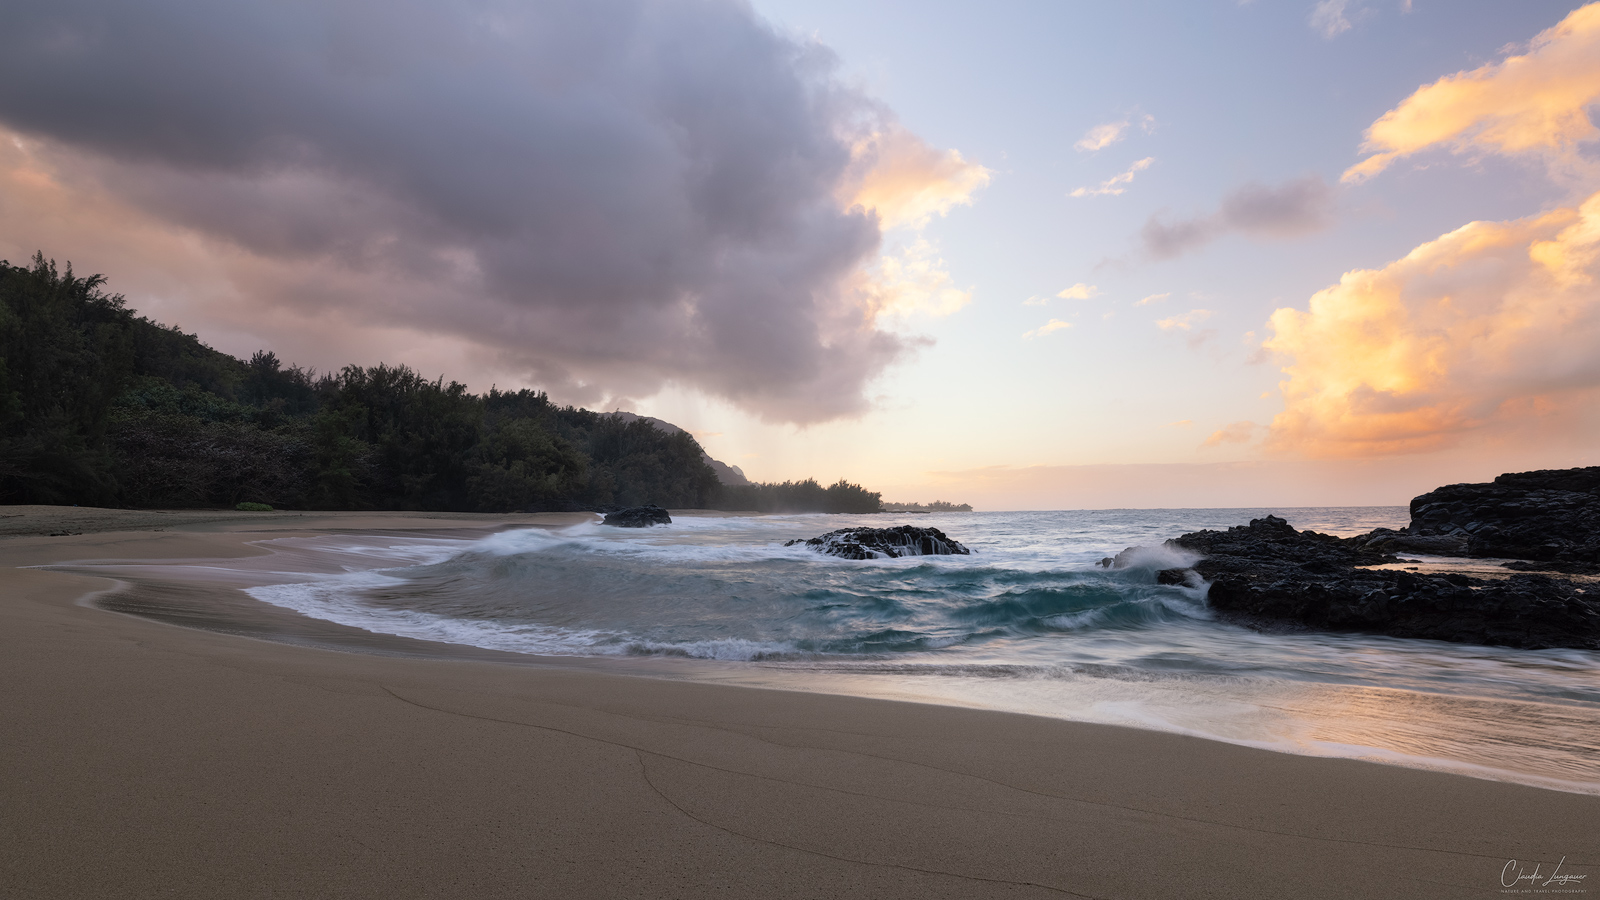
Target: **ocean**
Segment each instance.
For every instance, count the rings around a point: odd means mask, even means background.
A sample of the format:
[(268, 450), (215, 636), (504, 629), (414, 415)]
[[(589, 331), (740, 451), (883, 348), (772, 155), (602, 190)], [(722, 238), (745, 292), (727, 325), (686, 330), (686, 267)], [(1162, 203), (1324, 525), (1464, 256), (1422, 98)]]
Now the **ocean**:
[[(1162, 541), (1199, 528), (1224, 528), (1272, 512), (1301, 527), (1344, 536), (1407, 523), (1405, 507), (1371, 508), (1122, 510), (901, 515), (680, 516), (670, 526), (624, 530), (597, 524), (511, 530), (481, 539), (334, 536), (262, 542), (329, 559), (318, 573), (283, 572), (247, 592), (260, 601), (370, 632), (539, 656), (660, 659), (657, 675), (960, 705), (1166, 731), (1286, 752), (1363, 759), (1600, 795), (1600, 653), (1572, 650), (1531, 651), (1349, 634), (1265, 633), (1218, 621), (1206, 606), (1206, 587), (1158, 585), (1156, 570), (1187, 561)], [(848, 561), (783, 543), (847, 526), (936, 526), (971, 549), (972, 555)], [(1129, 546), (1147, 547), (1139, 567), (1106, 571), (1095, 563)]]

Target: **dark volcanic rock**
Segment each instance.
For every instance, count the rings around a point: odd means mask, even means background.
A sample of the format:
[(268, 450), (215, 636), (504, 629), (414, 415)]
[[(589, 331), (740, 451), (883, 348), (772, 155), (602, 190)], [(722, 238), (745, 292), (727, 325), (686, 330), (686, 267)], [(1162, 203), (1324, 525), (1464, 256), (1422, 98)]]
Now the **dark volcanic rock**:
[(801, 544), (823, 553), (849, 559), (859, 560), (886, 557), (893, 558), (922, 555), (967, 555), (971, 552), (958, 542), (949, 538), (940, 529), (903, 525), (898, 527), (884, 528), (862, 527), (838, 530), (810, 539), (797, 539), (786, 542), (785, 546)]
[(1383, 553), (1405, 552), (1446, 556), (1469, 556), (1469, 539), (1466, 534), (1420, 535), (1411, 533), (1409, 529), (1397, 530), (1379, 527), (1363, 537), (1366, 548)]
[(1451, 484), (1411, 500), (1411, 523), (1404, 539), (1451, 538), (1463, 545), (1463, 549), (1451, 554), (1571, 563), (1600, 564), (1600, 467), (1547, 470), (1501, 475), (1489, 484)]
[(1557, 573), (1572, 575), (1600, 575), (1600, 564), (1579, 562), (1532, 562), (1521, 560), (1514, 560), (1500, 564), (1504, 568), (1517, 571), (1542, 573), (1546, 574)]
[(667, 511), (659, 506), (649, 505), (617, 510), (606, 515), (602, 524), (620, 527), (640, 528), (661, 524), (671, 524), (671, 519)]
[[(1410, 525), (1402, 530), (1382, 529), (1348, 539), (1295, 530), (1282, 519), (1270, 516), (1224, 532), (1200, 531), (1167, 542), (1203, 557), (1192, 569), (1211, 583), (1208, 602), (1222, 617), (1252, 625), (1342, 630), (1526, 648), (1573, 647), (1600, 649), (1600, 584), (1548, 574), (1592, 575), (1600, 572), (1600, 467), (1505, 474), (1487, 484), (1451, 484), (1412, 500)], [(1397, 560), (1396, 552), (1457, 556), (1512, 558), (1506, 567), (1518, 573), (1502, 579), (1360, 568)], [(1129, 550), (1101, 564), (1119, 568)], [(1177, 574), (1162, 572), (1163, 583), (1176, 583)]]
[(1171, 540), (1167, 544), (1204, 555), (1192, 568), (1211, 583), (1208, 602), (1223, 618), (1255, 626), (1286, 626), (1530, 648), (1573, 647), (1600, 649), (1600, 586), (1534, 574), (1514, 574), (1505, 579), (1475, 578), (1460, 574), (1428, 574), (1357, 567), (1399, 561), (1375, 549), (1369, 535), (1346, 539), (1293, 529), (1285, 520), (1271, 516), (1223, 532), (1199, 531)]
[(1167, 543), (1215, 560), (1226, 559), (1259, 563), (1278, 563), (1291, 560), (1298, 566), (1331, 571), (1353, 567), (1399, 562), (1398, 558), (1367, 547), (1360, 539), (1344, 539), (1311, 531), (1297, 531), (1282, 518), (1270, 515), (1243, 526), (1236, 526), (1222, 532), (1207, 530), (1186, 534)]

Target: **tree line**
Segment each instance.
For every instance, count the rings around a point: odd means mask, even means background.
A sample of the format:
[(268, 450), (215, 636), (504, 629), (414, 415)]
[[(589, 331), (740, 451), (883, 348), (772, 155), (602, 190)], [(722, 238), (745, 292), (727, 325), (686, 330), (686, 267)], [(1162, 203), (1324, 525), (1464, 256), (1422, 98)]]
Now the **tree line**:
[(901, 502), (885, 502), (881, 504), (882, 511), (889, 512), (972, 512), (971, 504), (957, 504), (945, 501), (936, 500), (925, 505), (918, 502), (905, 503)]
[(752, 509), (761, 511), (877, 512), (881, 496), (844, 481), (825, 488), (814, 481), (722, 486), (693, 435), (658, 430), (650, 423), (553, 403), (542, 390), (470, 392), (460, 383), (428, 379), (404, 365), (351, 366), (325, 374), (286, 364), (268, 350), (243, 361), (204, 345), (198, 337), (135, 315), (120, 295), (105, 294), (103, 275), (80, 277), (37, 254), (29, 267), (0, 261), (0, 502), (168, 508), (233, 506), (242, 502), (303, 509), (402, 509), (493, 512), (596, 509), (649, 504), (678, 508)]

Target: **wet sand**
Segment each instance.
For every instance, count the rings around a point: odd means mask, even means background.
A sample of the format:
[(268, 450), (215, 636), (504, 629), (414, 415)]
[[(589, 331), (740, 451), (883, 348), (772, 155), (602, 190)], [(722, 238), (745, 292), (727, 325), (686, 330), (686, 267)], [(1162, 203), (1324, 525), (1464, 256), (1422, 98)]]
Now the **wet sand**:
[[(1518, 889), (1560, 891), (1545, 881), (1563, 855), (1568, 890), (1600, 891), (1600, 798), (1354, 761), (1286, 755), (1174, 735), (969, 709), (659, 679), (622, 661), (566, 662), (434, 652), (374, 638), (369, 652), (342, 652), (290, 635), (221, 634), (94, 607), (85, 596), (117, 588), (109, 579), (19, 567), (81, 560), (224, 559), (261, 553), (247, 541), (338, 532), (452, 533), (551, 523), (541, 517), (197, 512), (159, 513), (0, 507), (0, 694), (0, 896), (13, 897), (1178, 897), (1461, 897), (1498, 895), (1519, 869), (1542, 874)], [(207, 615), (211, 604), (254, 603), (231, 587), (140, 583), (142, 601)], [(300, 626), (283, 610), (282, 630)]]

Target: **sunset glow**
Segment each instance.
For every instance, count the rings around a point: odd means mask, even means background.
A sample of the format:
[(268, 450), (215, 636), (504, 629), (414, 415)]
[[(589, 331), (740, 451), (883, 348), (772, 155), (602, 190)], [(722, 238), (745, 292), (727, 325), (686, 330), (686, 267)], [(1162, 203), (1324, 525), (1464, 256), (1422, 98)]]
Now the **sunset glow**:
[[(696, 433), (709, 452), (762, 480), (851, 478), (903, 501), (941, 497), (992, 507), (1175, 506), (1199, 497), (1196, 472), (1320, 471), (1291, 492), (1301, 500), (1404, 499), (1438, 481), (1420, 459), (1454, 479), (1590, 461), (1600, 380), (1600, 156), (1600, 3), (1432, 4), (1151, 4), (1148, 18), (1037, 5), (1002, 23), (956, 7), (929, 19), (908, 6), (773, 1), (547, 17), (537, 9), (459, 18), (408, 5), (387, 30), (350, 30), (352, 11), (162, 5), (139, 17), (85, 0), (71, 21), (41, 6), (0, 39), (0, 256), (18, 262), (39, 250), (80, 272), (104, 272), (132, 307), (244, 358), (260, 348), (319, 371), (397, 361), (472, 387), (538, 387), (560, 402), (653, 415)], [(1136, 470), (1110, 495), (1060, 473)], [(238, 52), (197, 52), (214, 36)], [(147, 40), (105, 43), (118, 28)]]

